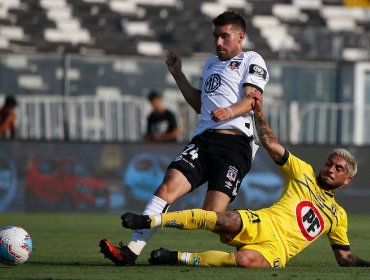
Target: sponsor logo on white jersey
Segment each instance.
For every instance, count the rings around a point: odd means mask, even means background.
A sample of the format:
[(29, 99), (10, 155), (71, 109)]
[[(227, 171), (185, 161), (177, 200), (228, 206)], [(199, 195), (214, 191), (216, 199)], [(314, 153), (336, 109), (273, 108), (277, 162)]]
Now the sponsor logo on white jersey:
[(259, 77), (264, 79), (265, 81), (267, 77), (267, 71), (260, 66), (255, 64), (251, 64), (249, 69), (249, 73), (253, 74)]
[(221, 79), (220, 75), (216, 74), (212, 74), (214, 75), (209, 76), (206, 81), (204, 87), (205, 87), (204, 89), (206, 93), (210, 93), (215, 91), (220, 87), (221, 83)]

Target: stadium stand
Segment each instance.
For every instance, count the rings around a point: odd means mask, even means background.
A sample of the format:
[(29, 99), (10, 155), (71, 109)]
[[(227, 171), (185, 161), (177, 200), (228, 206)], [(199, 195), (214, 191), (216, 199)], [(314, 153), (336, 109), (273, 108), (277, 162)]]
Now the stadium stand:
[(38, 52), (65, 53), (161, 56), (167, 51), (177, 49), (184, 57), (199, 53), (207, 53), (213, 50), (212, 43), (210, 19), (225, 10), (231, 9), (243, 14), (247, 22), (247, 48), (256, 50), (267, 59), (279, 59), (352, 60), (370, 60), (370, 8), (353, 7), (358, 2), (361, 7), (369, 1), (351, 1), (333, 0), (239, 0), (232, 1), (224, 0), (208, 0), (204, 1), (190, 0), (1, 0), (0, 5), (0, 50), (10, 52)]

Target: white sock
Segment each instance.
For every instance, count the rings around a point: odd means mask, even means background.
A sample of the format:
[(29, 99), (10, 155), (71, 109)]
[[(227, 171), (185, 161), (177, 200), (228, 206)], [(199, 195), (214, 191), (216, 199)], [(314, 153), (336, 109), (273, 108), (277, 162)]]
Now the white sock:
[(189, 264), (191, 253), (186, 252), (182, 252), (181, 255), (180, 259), (177, 261), (181, 264)]
[(158, 227), (162, 226), (162, 216), (161, 214), (157, 214), (151, 217), (154, 218), (154, 223), (155, 227)]
[[(137, 255), (140, 255), (141, 252), (149, 240), (156, 230), (157, 229), (145, 229), (141, 230), (134, 230), (131, 237), (131, 241), (127, 245), (130, 250)], [(157, 196), (153, 195), (152, 199), (150, 200), (146, 206), (144, 211), (141, 213), (144, 215), (155, 215), (160, 214), (167, 211), (168, 207), (168, 203), (164, 200)]]

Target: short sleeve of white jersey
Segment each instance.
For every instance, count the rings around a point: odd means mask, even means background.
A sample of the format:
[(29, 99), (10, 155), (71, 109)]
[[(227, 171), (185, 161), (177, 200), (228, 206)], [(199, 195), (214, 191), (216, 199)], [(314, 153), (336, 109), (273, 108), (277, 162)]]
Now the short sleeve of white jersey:
[(244, 85), (250, 85), (255, 87), (261, 91), (262, 93), (269, 79), (269, 74), (267, 70), (266, 64), (264, 60), (258, 53), (251, 51), (247, 52), (250, 57), (250, 59), (246, 60), (248, 64), (247, 67), (247, 71), (245, 72), (244, 81)]

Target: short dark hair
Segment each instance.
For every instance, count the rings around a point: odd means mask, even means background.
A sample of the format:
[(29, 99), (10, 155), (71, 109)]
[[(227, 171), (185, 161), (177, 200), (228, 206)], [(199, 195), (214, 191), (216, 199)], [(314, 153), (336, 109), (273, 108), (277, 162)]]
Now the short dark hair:
[(246, 24), (244, 19), (237, 13), (233, 11), (225, 11), (225, 12), (219, 15), (212, 21), (214, 26), (221, 26), (225, 25), (230, 24), (240, 27), (243, 31), (245, 34), (246, 30)]
[(147, 97), (150, 102), (151, 102), (155, 99), (160, 98), (162, 98), (162, 95), (156, 91), (154, 90), (152, 91), (148, 94), (148, 97)]
[(5, 107), (15, 107), (17, 106), (17, 102), (14, 96), (7, 95), (9, 96), (6, 96), (4, 104)]

